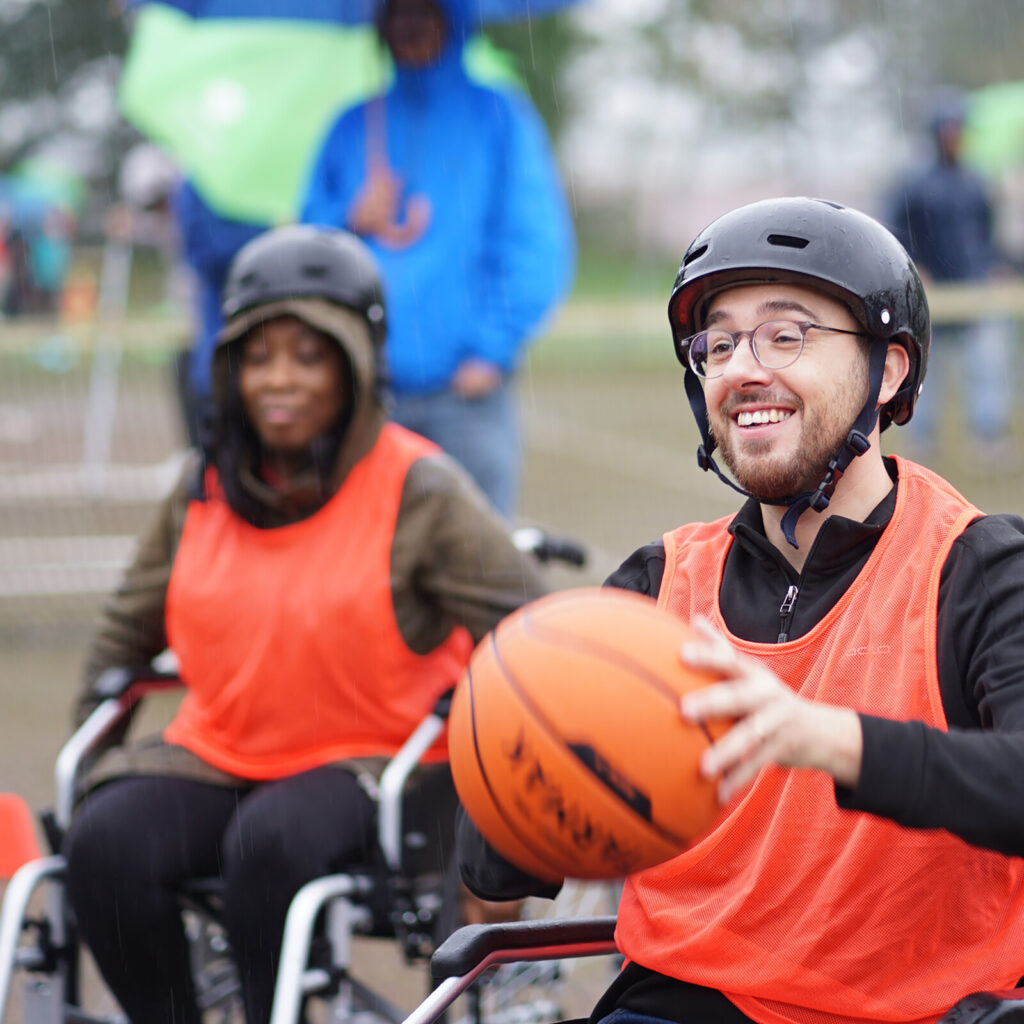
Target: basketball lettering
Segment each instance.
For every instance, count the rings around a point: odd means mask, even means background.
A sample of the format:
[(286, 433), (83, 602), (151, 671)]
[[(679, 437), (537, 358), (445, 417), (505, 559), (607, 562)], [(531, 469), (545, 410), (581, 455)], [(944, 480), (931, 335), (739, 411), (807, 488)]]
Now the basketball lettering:
[(713, 781), (700, 776), (699, 755), (728, 724), (707, 731), (682, 720), (677, 705), (682, 694), (713, 680), (684, 666), (679, 654), (682, 643), (695, 636), (687, 625), (643, 596), (607, 588), (581, 588), (551, 595), (520, 608), (479, 644), (456, 690), (449, 725), (449, 747), (453, 776), (461, 801), (485, 838), (506, 858), (539, 878), (615, 878), (670, 859), (700, 837), (719, 813)]

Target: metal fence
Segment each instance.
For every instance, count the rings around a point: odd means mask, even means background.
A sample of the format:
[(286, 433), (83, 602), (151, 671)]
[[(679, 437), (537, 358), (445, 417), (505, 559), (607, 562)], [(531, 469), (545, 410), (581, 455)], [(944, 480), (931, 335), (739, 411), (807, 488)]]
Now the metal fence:
[[(90, 618), (99, 595), (111, 590), (132, 548), (133, 540), (156, 500), (169, 488), (179, 471), (185, 444), (175, 380), (174, 358), (191, 329), (183, 311), (127, 316), (132, 253), (125, 248), (103, 254), (97, 306), (90, 316), (46, 321), (10, 321), (0, 324), (0, 643), (23, 642), (32, 635), (72, 637)], [(662, 374), (671, 366), (663, 298), (570, 301), (530, 354), (530, 372), (622, 367)], [(1024, 286), (1013, 281), (996, 287), (943, 289), (930, 295), (935, 320), (955, 320), (983, 310), (1024, 320)]]

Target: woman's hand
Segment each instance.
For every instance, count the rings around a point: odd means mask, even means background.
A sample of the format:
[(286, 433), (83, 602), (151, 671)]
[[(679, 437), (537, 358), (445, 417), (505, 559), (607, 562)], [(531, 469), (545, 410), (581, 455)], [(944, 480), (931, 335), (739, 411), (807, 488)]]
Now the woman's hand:
[(684, 645), (680, 656), (689, 667), (714, 673), (721, 680), (686, 695), (681, 702), (682, 716), (693, 723), (716, 719), (736, 719), (735, 724), (703, 753), (700, 770), (707, 778), (719, 777), (719, 799), (724, 805), (753, 780), (762, 767), (770, 763), (797, 768), (814, 768), (827, 772), (841, 785), (854, 788), (860, 775), (863, 741), (859, 717), (854, 710), (810, 702), (797, 695), (759, 660), (739, 654), (703, 617), (695, 617), (692, 624), (702, 640)]

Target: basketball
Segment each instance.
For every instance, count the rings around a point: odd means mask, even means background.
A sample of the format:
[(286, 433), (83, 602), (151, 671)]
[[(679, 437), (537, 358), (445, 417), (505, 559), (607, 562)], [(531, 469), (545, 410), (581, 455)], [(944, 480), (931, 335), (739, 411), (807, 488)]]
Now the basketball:
[(550, 595), (519, 608), (481, 641), (455, 691), (449, 721), (449, 752), (454, 783), (465, 809), (487, 841), (508, 860), (538, 879), (613, 879), (665, 861), (680, 853), (710, 827), (719, 812), (714, 781), (699, 776), (700, 753), (729, 726), (723, 721), (710, 730), (682, 719), (678, 705), (682, 694), (713, 682), (715, 677), (688, 669), (679, 657), (682, 643), (697, 637), (692, 628), (647, 597), (613, 588), (580, 588)]

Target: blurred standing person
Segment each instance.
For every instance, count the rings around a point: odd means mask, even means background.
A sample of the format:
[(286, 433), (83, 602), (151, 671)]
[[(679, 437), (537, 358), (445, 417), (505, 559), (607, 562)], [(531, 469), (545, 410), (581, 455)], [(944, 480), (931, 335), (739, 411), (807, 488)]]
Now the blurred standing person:
[(68, 211), (54, 205), (46, 214), (29, 239), (29, 255), (30, 269), (38, 304), (37, 312), (50, 317), (59, 312), (62, 293), (72, 261), (72, 245), (77, 226), (74, 216)]
[(221, 216), (208, 205), (191, 181), (186, 179), (177, 188), (171, 201), (181, 241), (183, 256), (195, 277), (195, 333), (190, 347), (182, 356), (178, 368), (178, 385), (189, 443), (194, 447), (201, 443), (205, 427), (212, 413), (212, 360), (218, 334), (223, 324), (221, 309), (222, 294), (233, 258), (244, 245), (266, 230), (269, 225), (235, 220)]
[(11, 289), (14, 273), (13, 259), (9, 239), (12, 227), (6, 210), (0, 205), (0, 316), (6, 316), (8, 312), (8, 296)]
[[(994, 238), (994, 210), (985, 181), (962, 162), (962, 138), (967, 110), (966, 98), (952, 91), (939, 94), (933, 101), (928, 126), (936, 152), (926, 165), (910, 172), (893, 193), (888, 214), (889, 225), (914, 260), (926, 285), (983, 281), (1006, 272), (999, 259)], [(938, 323), (933, 326), (933, 357), (929, 384), (908, 433), (915, 447), (925, 449), (935, 443), (940, 410), (947, 409), (951, 373), (963, 374), (967, 422), (975, 444), (972, 457), (1002, 460), (1006, 453), (1013, 397), (1012, 360), (1012, 323), (1001, 317), (984, 317), (967, 322)]]
[(302, 212), (303, 221), (348, 228), (364, 238), (379, 259), (388, 290), (390, 322), (388, 360), (396, 421), (438, 443), (466, 467), (499, 511), (510, 518), (517, 508), (522, 452), (514, 378), (524, 346), (571, 285), (576, 248), (568, 206), (543, 124), (523, 92), (474, 82), (462, 64), (464, 43), (473, 29), (468, 0), (383, 0), (376, 24), (395, 62), (395, 81), (387, 92), (343, 113), (327, 134), (312, 172)]

